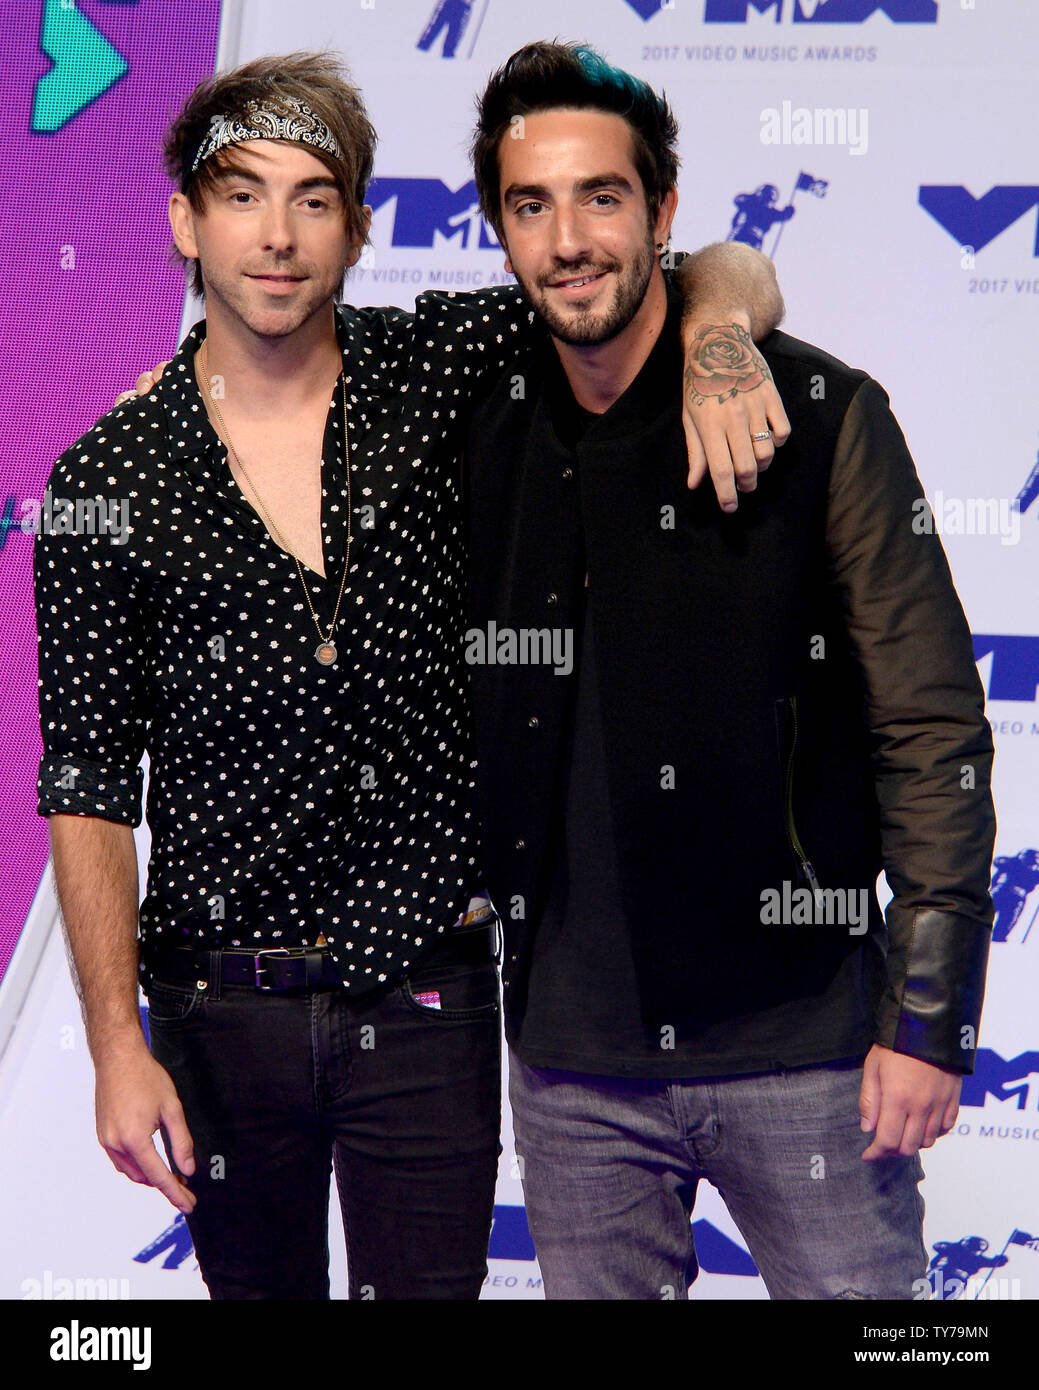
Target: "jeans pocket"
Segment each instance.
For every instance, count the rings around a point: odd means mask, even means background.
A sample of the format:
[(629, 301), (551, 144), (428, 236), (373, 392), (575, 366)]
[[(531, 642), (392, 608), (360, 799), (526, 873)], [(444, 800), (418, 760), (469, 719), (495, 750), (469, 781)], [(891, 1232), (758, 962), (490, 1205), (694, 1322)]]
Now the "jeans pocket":
[(206, 993), (195, 984), (175, 984), (152, 980), (148, 995), (148, 1012), (149, 1026), (157, 1025), (161, 1028), (174, 1028), (186, 1025), (201, 1014)]
[(440, 1022), (494, 1018), (499, 1011), (499, 987), (498, 972), (494, 963), (489, 961), (472, 964), (450, 965), (415, 970), (404, 977), (399, 988), (400, 998), (410, 1010)]

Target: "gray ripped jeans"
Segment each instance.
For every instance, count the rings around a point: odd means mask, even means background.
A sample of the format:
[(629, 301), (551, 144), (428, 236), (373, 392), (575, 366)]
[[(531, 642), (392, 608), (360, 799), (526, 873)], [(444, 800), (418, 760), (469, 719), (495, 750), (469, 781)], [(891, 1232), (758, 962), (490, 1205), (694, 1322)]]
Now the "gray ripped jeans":
[(528, 1067), (510, 1052), (510, 1096), (527, 1213), (548, 1298), (615, 1299), (684, 1298), (698, 1271), (690, 1216), (701, 1177), (717, 1188), (741, 1233), (773, 1299), (877, 1298), (906, 1300), (918, 1296), (927, 1263), (922, 1233), (924, 1203), (918, 1185), (923, 1176), (919, 1155), (864, 1161), (861, 1156), (871, 1139), (860, 1128), (857, 1100), (862, 1078), (862, 1062), (842, 1062), (712, 1080), (640, 1080)]

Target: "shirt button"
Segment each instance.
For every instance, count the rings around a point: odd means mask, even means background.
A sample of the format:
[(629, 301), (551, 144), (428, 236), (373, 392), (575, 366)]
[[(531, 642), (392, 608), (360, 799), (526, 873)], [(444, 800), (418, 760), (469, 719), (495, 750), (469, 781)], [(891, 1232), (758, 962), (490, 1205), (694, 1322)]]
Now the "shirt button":
[(515, 845), (515, 849), (522, 850), (526, 848), (526, 844), (525, 840), (521, 838), (516, 840)]
[(528, 721), (529, 728), (537, 728), (539, 725), (539, 719), (535, 716), (531, 716)]
[(569, 480), (573, 478), (573, 470), (568, 466), (562, 470), (562, 479)]
[(549, 605), (555, 605), (558, 601), (558, 597), (556, 593), (552, 592), (547, 595), (547, 600), (546, 600)]

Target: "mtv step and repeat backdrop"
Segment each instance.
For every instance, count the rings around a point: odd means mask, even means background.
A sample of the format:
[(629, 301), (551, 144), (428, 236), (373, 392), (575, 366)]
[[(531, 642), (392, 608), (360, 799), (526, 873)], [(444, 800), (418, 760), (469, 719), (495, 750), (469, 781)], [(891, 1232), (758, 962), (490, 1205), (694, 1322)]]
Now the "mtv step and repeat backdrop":
[[(373, 186), (374, 244), (349, 281), (353, 302), (409, 304), (426, 287), (472, 288), (504, 279), (502, 250), (480, 216), (465, 154), (475, 91), (512, 50), (537, 37), (585, 39), (668, 94), (684, 129), (676, 247), (734, 237), (773, 255), (789, 308), (787, 329), (872, 372), (887, 388), (917, 460), (972, 628), (997, 746), (996, 927), (977, 1073), (965, 1082), (958, 1128), (926, 1155), (926, 1230), (934, 1296), (949, 1299), (1039, 1297), (1039, 1011), (1039, 617), (1039, 398), (1035, 392), (1039, 275), (1039, 189), (1034, 110), (1039, 70), (1039, 8), (1019, 0), (561, 0), (269, 0), (24, 0), (5, 9), (3, 48), (12, 99), (1, 136), (13, 194), (5, 205), (7, 266), (21, 292), (3, 297), (4, 389), (0, 555), (7, 654), (2, 673), (7, 775), (0, 789), (6, 889), (0, 909), (0, 1124), (9, 1141), (0, 1148), (0, 1298), (205, 1297), (186, 1229), (160, 1196), (120, 1179), (94, 1141), (91, 1070), (60, 937), (34, 788), (39, 753), (29, 535), (22, 527), (54, 458), (201, 314), (165, 260), (167, 187), (158, 158), (162, 128), (200, 76), (263, 53), (332, 46), (347, 56), (381, 137)], [(764, 1298), (766, 1293), (739, 1232), (714, 1191), (702, 1189), (693, 1218), (701, 1272), (694, 1298)], [(541, 1297), (507, 1119), (486, 1297)], [(345, 1256), (333, 1245), (333, 1293), (345, 1294)], [(143, 878), (148, 834), (138, 836)]]

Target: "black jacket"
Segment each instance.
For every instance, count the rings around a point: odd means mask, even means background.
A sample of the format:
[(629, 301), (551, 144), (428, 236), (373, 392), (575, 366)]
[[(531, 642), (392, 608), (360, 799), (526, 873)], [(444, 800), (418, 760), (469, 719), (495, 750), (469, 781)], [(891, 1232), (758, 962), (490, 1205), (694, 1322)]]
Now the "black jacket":
[[(874, 380), (808, 344), (776, 331), (761, 346), (793, 424), (792, 438), (734, 516), (720, 513), (709, 482), (689, 493), (680, 415), (677, 307), (673, 300), (666, 325), (636, 382), (584, 436), (574, 457), (555, 435), (550, 404), (563, 379), (550, 340), (501, 383), (473, 420), (467, 460), (470, 630), (568, 628), (587, 569), (613, 825), (635, 963), (650, 1016), (693, 1013), (710, 1037), (728, 1036), (740, 1071), (757, 1065), (739, 1050), (740, 1017), (838, 989), (833, 1057), (854, 1046), (858, 1015), (870, 1040), (955, 1070), (972, 1071), (992, 918), (989, 881), (995, 822), (988, 782), (993, 748), (967, 626), (939, 539), (913, 526), (923, 491), (885, 393)], [(472, 664), (487, 882), (504, 923), (506, 1019), (518, 1017), (555, 847), (573, 678), (546, 664)], [(762, 921), (763, 894), (786, 885), (867, 894), (869, 930), (859, 935), (840, 925), (772, 925)], [(762, 1069), (808, 1061), (793, 1039), (760, 1058)], [(882, 868), (894, 894), (885, 922), (874, 889)]]

